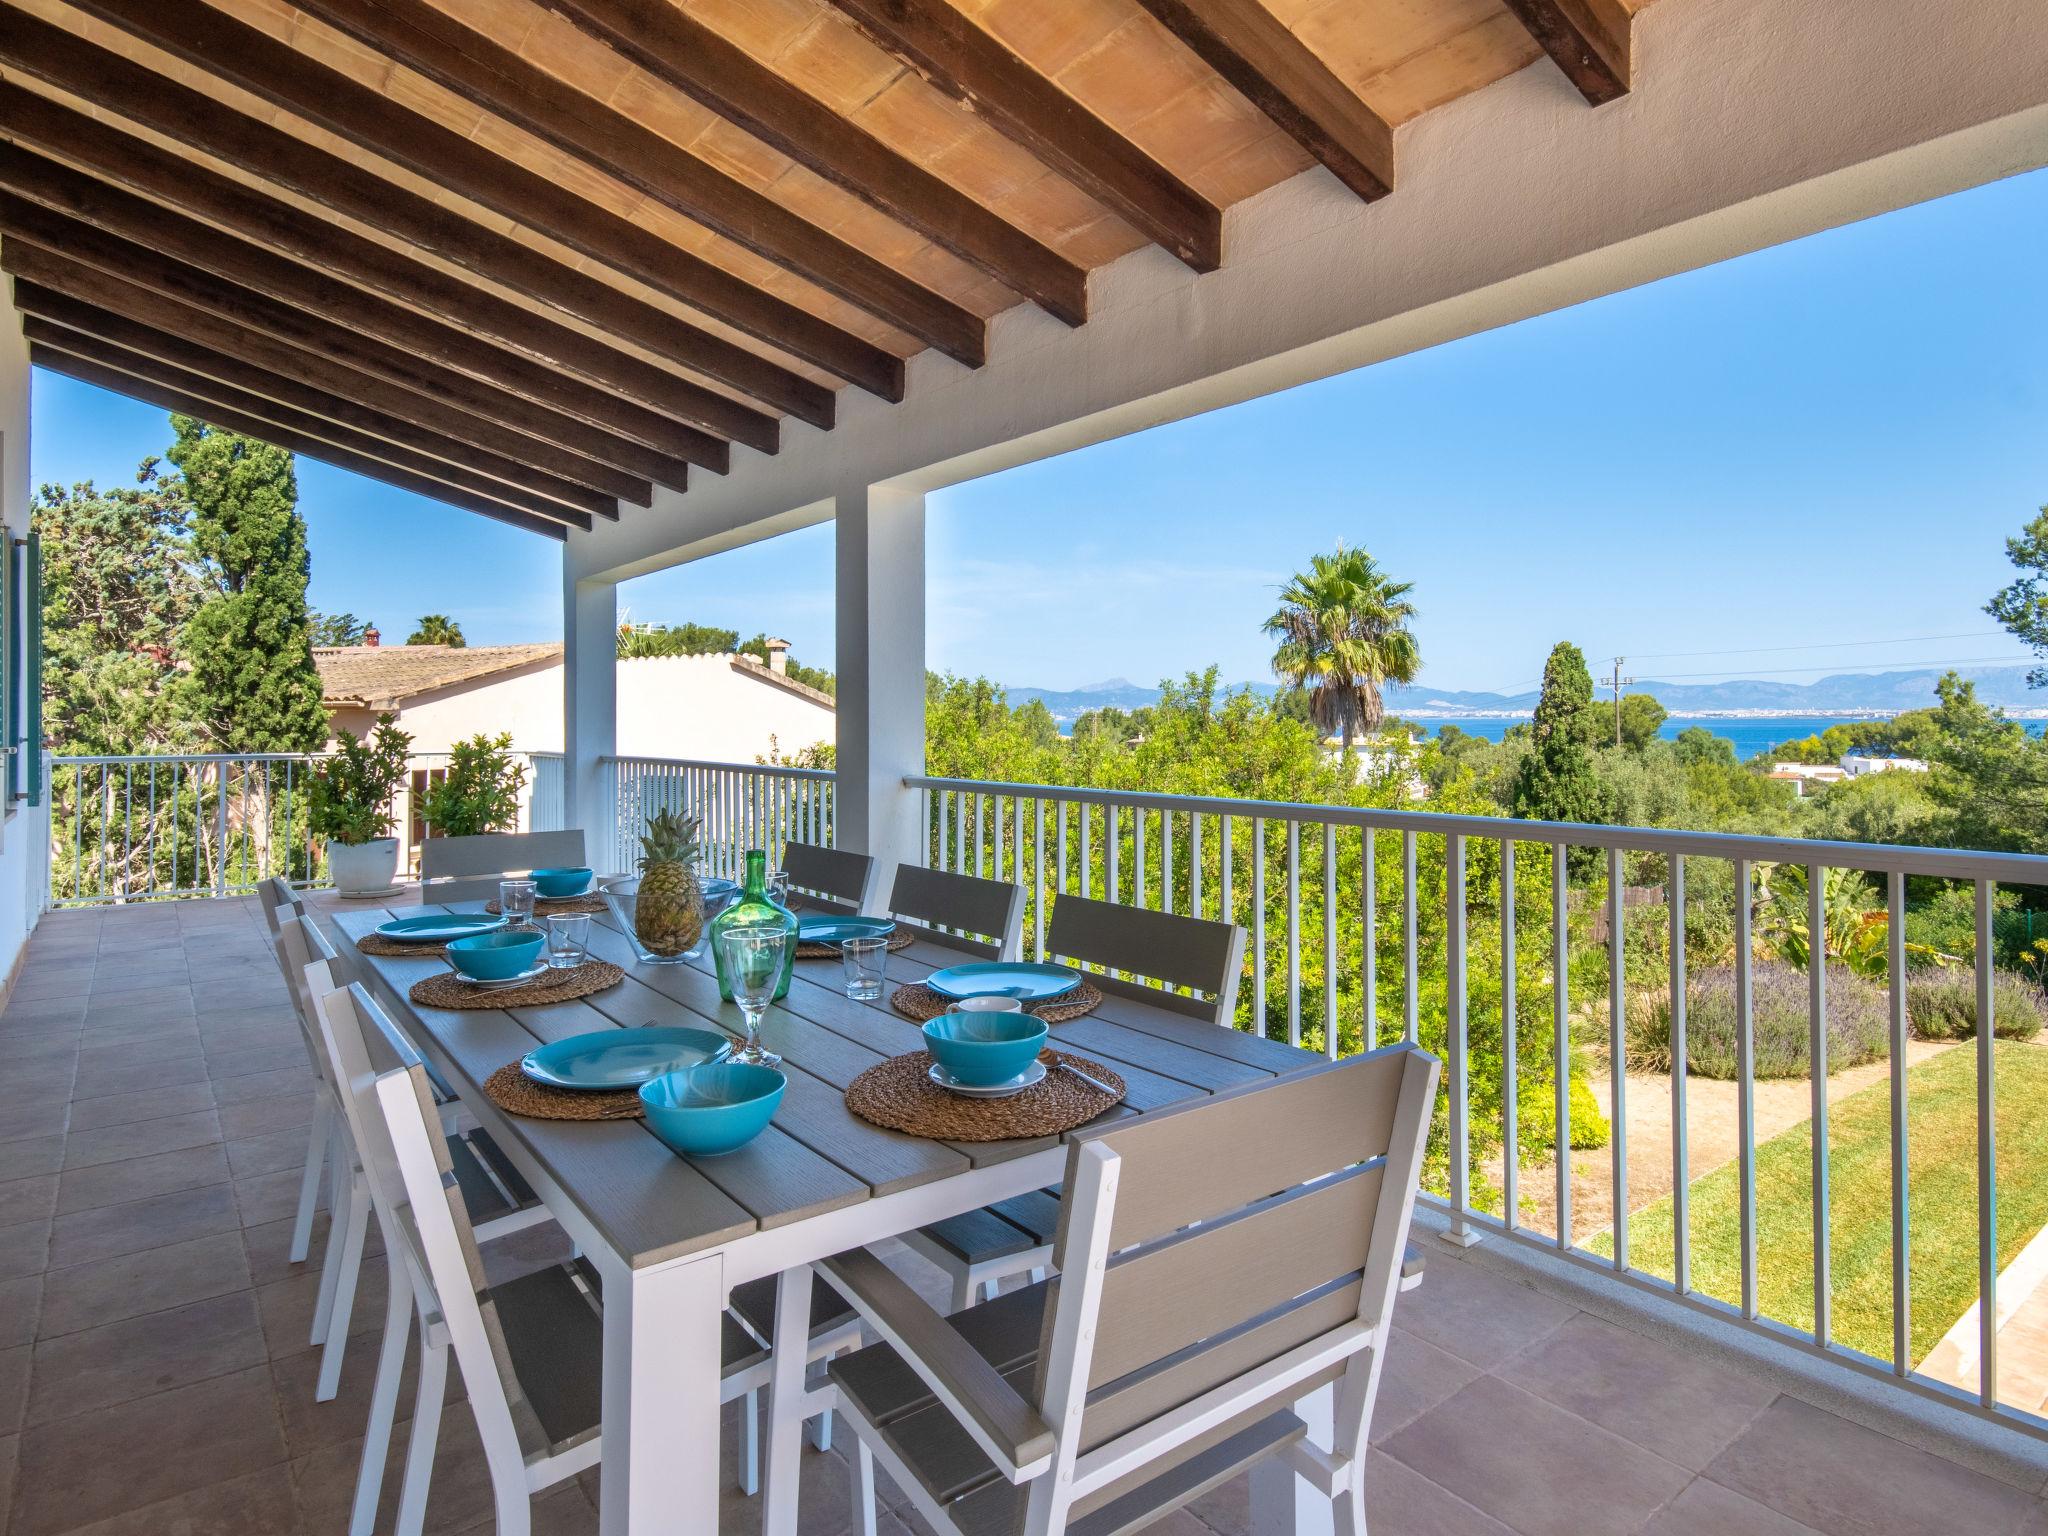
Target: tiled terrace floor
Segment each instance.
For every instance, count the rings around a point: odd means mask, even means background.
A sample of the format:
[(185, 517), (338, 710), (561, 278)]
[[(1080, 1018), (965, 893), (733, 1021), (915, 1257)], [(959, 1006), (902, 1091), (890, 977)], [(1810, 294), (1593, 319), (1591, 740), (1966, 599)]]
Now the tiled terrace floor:
[[(317, 1276), (284, 1256), (312, 1084), (258, 915), (247, 902), (191, 902), (112, 912), (61, 911), (44, 920), (0, 1023), (0, 1525), (15, 1536), (340, 1536), (351, 1486), (373, 1346), (359, 1339), (336, 1403), (314, 1405), (307, 1333)], [(1782, 1536), (1926, 1532), (2048, 1536), (2041, 1491), (1988, 1479), (1436, 1250), (1421, 1290), (1402, 1299), (1374, 1432), (1368, 1511), (1378, 1536)], [(488, 1528), (489, 1505), (466, 1409), (451, 1403), (428, 1518), (437, 1532)], [(1165, 1536), (1238, 1536), (1249, 1527), (1245, 1488), (1234, 1484), (1155, 1528)], [(845, 1463), (807, 1450), (805, 1528), (844, 1531)], [(535, 1529), (549, 1536), (595, 1530), (586, 1489), (573, 1485), (545, 1499)], [(369, 1265), (355, 1315), (366, 1331), (382, 1318), (382, 1270)], [(753, 1531), (757, 1506), (729, 1494), (724, 1528)], [(884, 1514), (884, 1536), (919, 1529), (901, 1512)]]

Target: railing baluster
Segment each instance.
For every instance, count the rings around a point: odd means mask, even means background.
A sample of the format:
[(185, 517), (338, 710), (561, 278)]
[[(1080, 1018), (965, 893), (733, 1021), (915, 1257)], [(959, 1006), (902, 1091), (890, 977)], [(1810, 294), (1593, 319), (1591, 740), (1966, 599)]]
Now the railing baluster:
[(1448, 1157), (1452, 1214), (1449, 1236), (1453, 1242), (1469, 1244), (1478, 1238), (1468, 1222), (1470, 1199), (1468, 1116), (1469, 1094), (1467, 1051), (1467, 938), (1465, 837), (1454, 832), (1445, 838), (1447, 882), (1445, 944), (1448, 1076), (1447, 1081)]
[(1299, 896), (1299, 823), (1290, 817), (1286, 823), (1287, 883), (1287, 1003), (1288, 1043), (1297, 1047), (1300, 1043), (1300, 977), (1299, 954), (1300, 905)]
[(1235, 819), (1227, 814), (1219, 815), (1219, 857), (1218, 916), (1221, 921), (1235, 921), (1234, 892), (1233, 825)]
[(1093, 878), (1091, 838), (1093, 820), (1089, 805), (1084, 802), (1079, 805), (1080, 845), (1079, 892), (1084, 898), (1093, 899)]
[(1519, 1193), (1518, 1189), (1519, 1155), (1517, 1052), (1517, 961), (1515, 875), (1515, 845), (1512, 839), (1502, 838), (1500, 846), (1500, 867), (1502, 1094), (1503, 1157), (1502, 1172), (1503, 1221), (1511, 1234), (1518, 1226)]
[(1143, 909), (1148, 905), (1148, 896), (1146, 866), (1147, 839), (1146, 834), (1147, 817), (1143, 808), (1134, 808), (1132, 815), (1134, 831), (1134, 857), (1133, 906)]
[(1416, 833), (1407, 830), (1403, 835), (1404, 886), (1403, 927), (1405, 990), (1404, 1005), (1404, 1037), (1410, 1044), (1419, 1040), (1419, 1005), (1417, 928)]
[(1376, 899), (1375, 835), (1372, 827), (1365, 827), (1362, 833), (1361, 864), (1361, 916), (1363, 1003), (1363, 1043), (1366, 1050), (1377, 1049), (1379, 1042), (1377, 1023)]
[(1252, 821), (1253, 845), (1253, 872), (1250, 899), (1253, 918), (1254, 976), (1253, 1001), (1253, 1031), (1263, 1037), (1267, 1029), (1266, 896), (1266, 842), (1264, 817), (1254, 817)]
[(1893, 1306), (1893, 1373), (1902, 1378), (1910, 1373), (1911, 1293), (1910, 1285), (1908, 1133), (1907, 1126), (1906, 1049), (1908, 1022), (1906, 999), (1905, 918), (1905, 874), (1894, 870), (1888, 877), (1888, 932), (1890, 1139), (1892, 1294)]
[(1174, 912), (1173, 881), (1173, 821), (1171, 812), (1163, 810), (1160, 814), (1160, 851), (1161, 882), (1160, 910), (1167, 913)]
[(1570, 1091), (1569, 984), (1570, 970), (1567, 874), (1568, 846), (1561, 843), (1552, 846), (1552, 930), (1554, 1153), (1556, 1189), (1556, 1244), (1562, 1251), (1573, 1248), (1571, 1207), (1572, 1187)]
[(967, 826), (969, 796), (965, 790), (955, 792), (955, 873), (965, 873), (968, 841)]
[(1826, 1349), (1831, 1337), (1830, 1193), (1828, 1175), (1828, 1125), (1826, 1009), (1827, 1005), (1824, 867), (1818, 865), (1807, 866), (1809, 993), (1809, 1075), (1811, 1099), (1811, 1206), (1813, 1230), (1813, 1336), (1815, 1344)]
[(1118, 807), (1113, 803), (1106, 808), (1105, 819), (1106, 863), (1106, 880), (1105, 899), (1114, 902), (1120, 900), (1120, 831), (1118, 823)]
[(1617, 1272), (1629, 1269), (1629, 1210), (1627, 1164), (1625, 981), (1624, 962), (1625, 922), (1625, 867), (1621, 849), (1608, 849), (1609, 938), (1609, 1041), (1611, 1098), (1610, 1115), (1613, 1263)]
[(1197, 918), (1203, 917), (1204, 850), (1203, 817), (1200, 813), (1190, 813), (1190, 897), (1189, 914)]
[(1756, 1225), (1752, 951), (1752, 898), (1753, 874), (1751, 860), (1733, 860), (1735, 895), (1735, 965), (1737, 1029), (1736, 1050), (1738, 1128), (1740, 1303), (1743, 1317), (1753, 1320), (1758, 1316)]
[(1034, 808), (1033, 867), (1033, 900), (1035, 957), (1043, 963), (1045, 957), (1045, 919), (1047, 900), (1047, 887), (1044, 868), (1045, 856), (1045, 808), (1043, 799), (1035, 798), (1032, 803)]
[(1975, 884), (1975, 932), (1977, 1112), (1976, 1143), (1978, 1209), (1979, 1346), (1979, 1399), (1982, 1407), (1993, 1408), (1998, 1402), (1998, 1276), (1994, 1072), (1995, 1050), (1994, 981), (1994, 883), (1980, 878)]
[(1065, 894), (1068, 888), (1068, 802), (1062, 798), (1056, 804), (1056, 839), (1057, 860), (1055, 876), (1056, 894)]
[(1324, 943), (1324, 1001), (1323, 1013), (1326, 1057), (1334, 1061), (1339, 1055), (1339, 1031), (1337, 1019), (1337, 931), (1338, 919), (1336, 895), (1336, 825), (1328, 822), (1324, 823), (1323, 857)]
[(1689, 1157), (1687, 1122), (1687, 1002), (1686, 901), (1683, 856), (1669, 857), (1670, 988), (1674, 1260), (1674, 1290), (1682, 1296), (1690, 1292)]

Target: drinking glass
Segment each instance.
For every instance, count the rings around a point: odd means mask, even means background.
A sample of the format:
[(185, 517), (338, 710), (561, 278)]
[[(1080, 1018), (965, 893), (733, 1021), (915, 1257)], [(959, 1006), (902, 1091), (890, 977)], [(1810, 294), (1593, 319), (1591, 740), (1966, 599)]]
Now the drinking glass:
[(544, 920), (546, 925), (548, 964), (554, 968), (572, 968), (583, 963), (587, 955), (590, 914), (563, 914), (549, 916)]
[(785, 907), (789, 906), (790, 880), (786, 870), (777, 868), (768, 872), (767, 879), (767, 892), (772, 899)]
[(786, 925), (729, 928), (718, 935), (717, 941), (735, 1001), (743, 1014), (746, 1036), (743, 1045), (728, 1056), (731, 1061), (773, 1066), (782, 1058), (762, 1048), (758, 1038), (761, 1023), (778, 985), (789, 946), (794, 940)]
[(529, 879), (506, 879), (499, 882), (499, 904), (501, 913), (516, 925), (532, 925), (537, 891), (537, 883)]
[(883, 990), (883, 980), (887, 949), (887, 938), (883, 936), (863, 936), (845, 939), (841, 945), (845, 992), (850, 999), (868, 1001), (879, 999)]

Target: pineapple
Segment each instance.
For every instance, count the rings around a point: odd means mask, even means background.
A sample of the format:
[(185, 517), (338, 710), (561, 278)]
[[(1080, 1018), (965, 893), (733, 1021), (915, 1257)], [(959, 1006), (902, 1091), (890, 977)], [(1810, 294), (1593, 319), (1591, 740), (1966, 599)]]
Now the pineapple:
[(704, 919), (702, 895), (695, 867), (699, 854), (700, 820), (667, 808), (648, 818), (639, 865), (641, 874), (634, 920), (638, 938), (650, 953), (664, 957), (678, 956), (694, 948), (701, 937)]

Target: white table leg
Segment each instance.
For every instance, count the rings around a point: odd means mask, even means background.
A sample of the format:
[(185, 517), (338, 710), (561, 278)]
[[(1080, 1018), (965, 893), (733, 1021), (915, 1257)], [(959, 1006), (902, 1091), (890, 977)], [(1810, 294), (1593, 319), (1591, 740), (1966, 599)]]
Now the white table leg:
[(796, 1536), (802, 1451), (803, 1403), (807, 1384), (807, 1360), (813, 1272), (808, 1264), (798, 1264), (779, 1275), (772, 1359), (762, 1536)]
[(668, 1267), (604, 1275), (603, 1451), (600, 1469), (600, 1529), (604, 1536), (712, 1536), (719, 1524), (721, 1317), (726, 1300), (722, 1257), (714, 1254)]
[[(1251, 1472), (1251, 1536), (1331, 1536), (1334, 1528), (1332, 1501), (1296, 1475), (1281, 1458), (1269, 1457), (1257, 1464)], [(1327, 1449), (1332, 1443), (1335, 1387), (1327, 1385), (1293, 1406), (1307, 1426), (1309, 1439)]]

